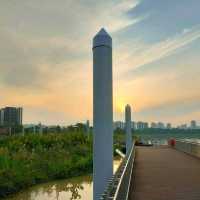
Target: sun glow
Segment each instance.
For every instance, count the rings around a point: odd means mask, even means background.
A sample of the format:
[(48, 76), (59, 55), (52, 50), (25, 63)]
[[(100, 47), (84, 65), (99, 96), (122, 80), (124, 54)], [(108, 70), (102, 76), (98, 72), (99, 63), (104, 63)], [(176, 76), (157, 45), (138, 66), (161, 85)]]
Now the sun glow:
[(124, 112), (125, 106), (127, 104), (125, 100), (123, 99), (117, 99), (116, 104), (116, 110), (117, 112), (122, 113)]

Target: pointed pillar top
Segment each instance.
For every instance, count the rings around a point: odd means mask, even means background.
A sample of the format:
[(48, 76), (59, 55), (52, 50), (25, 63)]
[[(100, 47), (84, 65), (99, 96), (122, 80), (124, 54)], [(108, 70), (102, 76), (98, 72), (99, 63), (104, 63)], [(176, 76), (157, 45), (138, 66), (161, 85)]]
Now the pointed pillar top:
[(125, 107), (127, 109), (131, 109), (131, 107), (128, 103)]
[(99, 32), (98, 31), (97, 35), (102, 35), (107, 36), (111, 37), (110, 36), (104, 28), (101, 28)]
[(125, 111), (127, 112), (131, 112), (131, 107), (128, 103), (125, 107)]
[(110, 35), (108, 34), (104, 28), (102, 28), (95, 36), (93, 39), (93, 48), (100, 46), (106, 46), (112, 48), (112, 39)]

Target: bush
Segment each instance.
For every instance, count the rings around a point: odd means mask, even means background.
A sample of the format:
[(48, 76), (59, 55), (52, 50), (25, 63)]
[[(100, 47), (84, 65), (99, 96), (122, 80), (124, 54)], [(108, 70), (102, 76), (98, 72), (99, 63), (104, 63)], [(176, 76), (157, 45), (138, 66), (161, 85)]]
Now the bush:
[(69, 133), (65, 134), (34, 135), (32, 134), (24, 136), (15, 136), (6, 138), (0, 141), (0, 198), (10, 194), (37, 183), (44, 182), (55, 179), (62, 179), (80, 175), (86, 173), (92, 172), (92, 140), (87, 138), (84, 134), (78, 133)]

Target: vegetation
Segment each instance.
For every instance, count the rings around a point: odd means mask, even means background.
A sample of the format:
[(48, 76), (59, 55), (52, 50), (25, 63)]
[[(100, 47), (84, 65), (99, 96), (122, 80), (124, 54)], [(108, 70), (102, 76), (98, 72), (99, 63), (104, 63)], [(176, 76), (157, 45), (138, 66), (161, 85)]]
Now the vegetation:
[(24, 188), (41, 182), (45, 182), (50, 180), (67, 178), (83, 174), (92, 172), (92, 140), (83, 134), (76, 132), (71, 133), (61, 134), (35, 135), (31, 134), (24, 136), (14, 136), (10, 137), (0, 140), (0, 197), (3, 197), (7, 195), (18, 191)]
[(114, 149), (113, 147), (114, 152), (114, 156), (117, 156), (117, 154), (115, 150), (118, 149), (124, 153), (124, 154), (126, 153), (125, 142), (125, 131), (123, 129), (117, 128), (114, 132)]
[[(86, 128), (78, 123), (76, 126), (72, 126), (66, 130), (63, 130), (56, 126), (57, 133), (47, 134), (42, 135), (38, 134), (25, 134), (25, 136), (17, 135), (0, 139), (0, 197), (3, 197), (27, 187), (38, 183), (45, 182), (56, 179), (63, 179), (81, 175), (92, 172), (92, 139), (91, 128), (89, 138), (86, 134)], [(142, 140), (155, 139), (182, 138), (200, 138), (200, 130), (187, 130), (173, 129), (169, 130), (165, 129), (145, 129), (141, 130), (133, 130), (133, 136), (136, 141)], [(125, 132), (121, 128), (114, 131), (114, 154), (117, 147), (120, 150), (125, 153)]]

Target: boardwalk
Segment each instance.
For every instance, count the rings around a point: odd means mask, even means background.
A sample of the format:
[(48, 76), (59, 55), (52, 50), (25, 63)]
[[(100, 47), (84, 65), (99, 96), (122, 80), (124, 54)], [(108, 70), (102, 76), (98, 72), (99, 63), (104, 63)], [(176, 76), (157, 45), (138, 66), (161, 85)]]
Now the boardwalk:
[(136, 161), (133, 175), (131, 183), (130, 194), (130, 200), (200, 200), (200, 159), (190, 156), (186, 154), (170, 148), (166, 147), (140, 147), (136, 149)]

